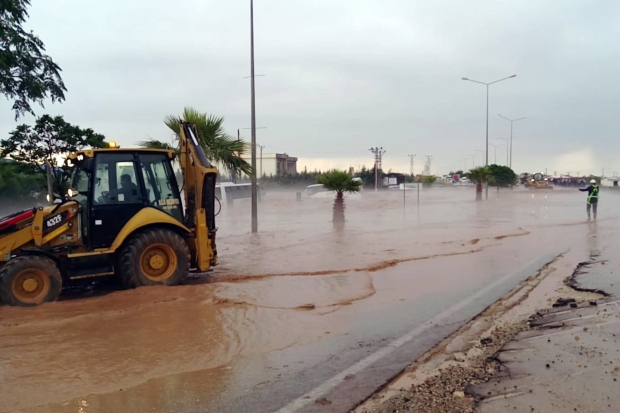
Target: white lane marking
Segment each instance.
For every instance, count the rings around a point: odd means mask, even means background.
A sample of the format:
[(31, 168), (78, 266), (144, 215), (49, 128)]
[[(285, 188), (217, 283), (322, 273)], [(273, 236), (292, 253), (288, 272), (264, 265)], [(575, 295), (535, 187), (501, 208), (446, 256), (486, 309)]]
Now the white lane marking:
[(318, 397), (325, 394), (343, 382), (346, 376), (356, 374), (368, 367), (380, 359), (388, 355), (414, 338), (447, 319), (504, 282), (518, 274), (532, 263), (542, 259), (547, 254), (543, 254), (535, 260), (533, 260), (519, 270), (508, 274), (498, 279), (462, 301), (450, 307), (434, 318), (417, 327), (351, 366), (300, 397), (274, 413), (293, 413), (309, 404), (314, 402)]

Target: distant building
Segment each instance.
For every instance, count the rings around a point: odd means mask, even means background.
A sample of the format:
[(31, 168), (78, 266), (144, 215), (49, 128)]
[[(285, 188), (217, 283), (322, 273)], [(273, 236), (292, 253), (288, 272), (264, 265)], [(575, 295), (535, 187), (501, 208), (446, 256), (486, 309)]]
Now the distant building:
[(396, 173), (387, 173), (383, 178), (381, 185), (384, 187), (397, 187), (401, 184), (405, 184), (405, 176), (404, 174)]
[(619, 184), (620, 178), (616, 177), (612, 177), (610, 178), (605, 178), (601, 179), (601, 186), (606, 187), (611, 187), (618, 188), (619, 186)]
[[(264, 154), (257, 153), (256, 162), (257, 176), (263, 176), (293, 174), (297, 174), (297, 162), (298, 158), (292, 157), (285, 153), (281, 154), (274, 153), (270, 154)], [(251, 155), (244, 153), (241, 157), (251, 164)]]

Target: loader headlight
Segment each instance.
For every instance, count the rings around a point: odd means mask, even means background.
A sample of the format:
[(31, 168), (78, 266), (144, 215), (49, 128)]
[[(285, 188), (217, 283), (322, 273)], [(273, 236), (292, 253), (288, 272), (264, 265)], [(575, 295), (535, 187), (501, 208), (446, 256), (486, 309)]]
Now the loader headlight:
[(47, 195), (46, 193), (46, 200), (49, 204), (51, 201), (49, 192)]
[(67, 194), (69, 198), (73, 198), (76, 194), (77, 196), (78, 191), (75, 190), (71, 188), (69, 188), (67, 192)]

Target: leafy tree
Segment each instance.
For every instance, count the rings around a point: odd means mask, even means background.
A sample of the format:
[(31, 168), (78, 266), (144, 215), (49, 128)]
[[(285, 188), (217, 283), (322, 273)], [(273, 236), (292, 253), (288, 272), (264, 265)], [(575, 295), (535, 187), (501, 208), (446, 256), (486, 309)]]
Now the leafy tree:
[(511, 168), (504, 166), (493, 164), (488, 167), (490, 176), (489, 177), (489, 185), (497, 187), (499, 192), (499, 188), (503, 188), (508, 187), (515, 184), (517, 176)]
[(352, 176), (345, 171), (333, 170), (318, 176), (317, 183), (322, 184), (326, 189), (336, 192), (336, 196), (333, 209), (333, 222), (335, 226), (340, 226), (344, 224), (344, 192), (352, 193), (359, 192), (363, 182), (358, 181), (354, 181)]
[[(29, 166), (24, 171), (28, 174), (34, 174), (41, 173), (47, 180), (47, 172), (43, 166), (46, 160), (52, 165), (56, 164), (57, 159), (63, 155), (89, 147), (99, 148), (108, 147), (103, 135), (97, 134), (90, 128), (84, 129), (66, 122), (62, 116), (52, 117), (48, 115), (44, 115), (36, 120), (34, 127), (24, 124), (19, 126), (9, 134), (9, 138), (0, 141), (0, 158), (10, 157), (19, 163)], [(56, 168), (53, 178), (55, 190), (64, 193), (68, 176), (68, 167)]]
[(421, 179), (422, 183), (428, 186), (429, 186), (436, 182), (437, 179), (436, 176), (422, 176)]
[(482, 198), (482, 184), (488, 182), (490, 176), (489, 167), (478, 167), (473, 169), (472, 169), (464, 175), (471, 181), (476, 183), (476, 200), (481, 202)]
[(27, 199), (33, 193), (39, 192), (45, 186), (45, 181), (40, 174), (34, 175), (23, 173), (23, 166), (15, 162), (8, 162), (5, 160), (0, 160), (0, 199), (3, 203), (7, 201), (18, 203)]
[[(375, 167), (369, 168), (362, 166), (360, 172), (356, 173), (356, 177), (361, 178), (364, 186), (371, 187), (375, 187)], [(385, 175), (381, 169), (379, 169), (378, 173), (379, 185)]]
[(239, 140), (225, 133), (223, 126), (224, 118), (213, 115), (209, 115), (188, 107), (184, 109), (182, 116), (168, 116), (164, 119), (164, 123), (176, 134), (176, 141), (172, 144), (154, 139), (138, 142), (138, 145), (143, 147), (161, 149), (178, 149), (178, 136), (180, 132), (180, 125), (182, 121), (189, 122), (195, 124), (199, 135), (197, 138), (205, 153), (208, 159), (220, 164), (227, 173), (239, 175), (240, 173), (244, 173), (249, 176), (253, 174), (251, 166), (246, 160), (242, 158), (239, 154), (245, 152), (248, 145), (243, 140)]
[(288, 174), (274, 175), (267, 176), (265, 175), (259, 178), (259, 183), (264, 187), (273, 185), (274, 186), (282, 186), (305, 187), (308, 185), (315, 184), (317, 181), (317, 177), (319, 174), (319, 172), (308, 172), (304, 171), (297, 174)]
[(30, 4), (30, 0), (1, 0), (0, 5), (0, 93), (13, 103), (12, 109), (15, 113), (15, 119), (27, 112), (33, 114), (34, 113), (29, 103), (34, 102), (43, 107), (43, 101), (48, 98), (53, 102), (65, 100), (64, 93), (66, 89), (60, 75), (61, 68), (45, 53), (45, 47), (43, 43), (34, 33), (25, 31), (22, 26), (29, 16), (26, 9)]

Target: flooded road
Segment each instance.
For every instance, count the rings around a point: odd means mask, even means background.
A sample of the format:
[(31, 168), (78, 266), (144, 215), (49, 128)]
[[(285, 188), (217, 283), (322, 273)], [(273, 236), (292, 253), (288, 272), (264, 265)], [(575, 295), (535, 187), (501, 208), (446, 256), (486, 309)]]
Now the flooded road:
[[(476, 204), (472, 188), (436, 188), (422, 191), (419, 210), (414, 193), (408, 194), (405, 209), (401, 191), (365, 192), (360, 200), (347, 201), (345, 230), (335, 231), (331, 222), (331, 199), (306, 199), (298, 204), (294, 192), (268, 193), (259, 207), (259, 235), (249, 235), (249, 202), (239, 202), (219, 215), (218, 249), (221, 263), (214, 272), (190, 285), (111, 292), (102, 296), (74, 298), (31, 309), (0, 307), (0, 412), (238, 412), (347, 411), (424, 352), (563, 252), (572, 249), (583, 250), (585, 260), (592, 245), (592, 225), (585, 222), (585, 199), (578, 191), (490, 191), (490, 200)], [(603, 192), (597, 225), (600, 232), (617, 232), (619, 195)]]

